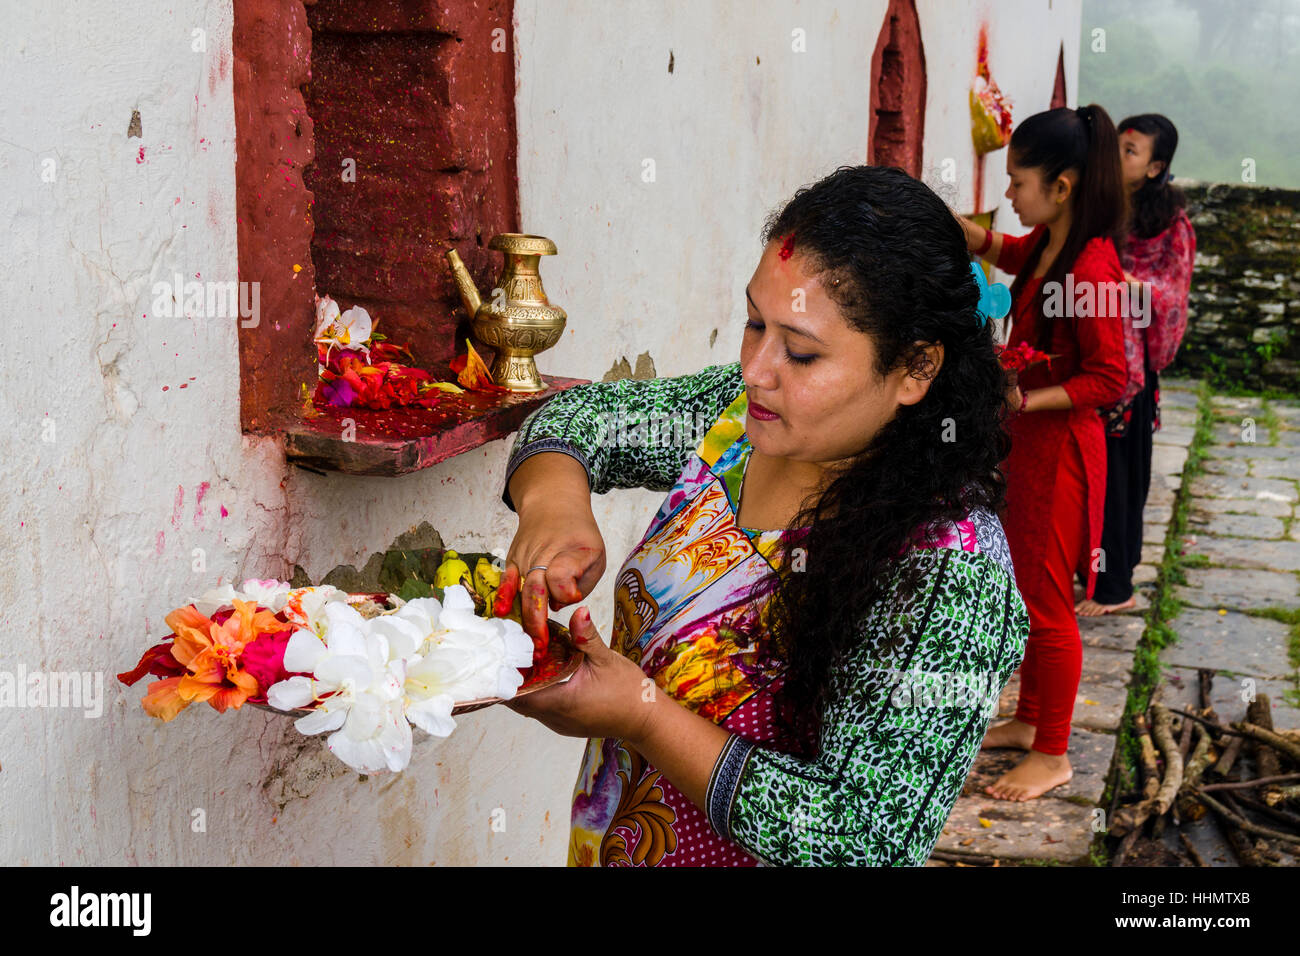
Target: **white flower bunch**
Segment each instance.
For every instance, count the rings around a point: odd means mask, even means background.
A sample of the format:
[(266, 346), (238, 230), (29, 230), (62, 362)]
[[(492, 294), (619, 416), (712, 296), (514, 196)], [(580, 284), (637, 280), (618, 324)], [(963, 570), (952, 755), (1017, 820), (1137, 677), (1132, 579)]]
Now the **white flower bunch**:
[(332, 731), (327, 744), (334, 754), (358, 772), (400, 771), (410, 763), (413, 725), (435, 736), (446, 737), (456, 728), (451, 713), (455, 703), (488, 697), (512, 698), (523, 681), (518, 669), (531, 665), (533, 645), (518, 623), (508, 619), (486, 619), (475, 615), (473, 602), (463, 585), (447, 587), (443, 602), (430, 598), (415, 599), (385, 614), (367, 620), (345, 602), (323, 598), (312, 607), (312, 624), (295, 632), (287, 644), (284, 669), (312, 676), (295, 676), (273, 685), (268, 692), (269, 704), (283, 710), (312, 706), (313, 712), (297, 720), (295, 727), (305, 735)]
[(275, 579), (247, 579), (237, 590), (229, 583), (208, 591), (200, 597), (191, 600), (198, 611), (205, 616), (210, 617), (223, 607), (232, 607), (235, 600), (254, 603), (269, 608), (273, 613), (282, 610), (287, 602), (291, 590), (289, 584)]

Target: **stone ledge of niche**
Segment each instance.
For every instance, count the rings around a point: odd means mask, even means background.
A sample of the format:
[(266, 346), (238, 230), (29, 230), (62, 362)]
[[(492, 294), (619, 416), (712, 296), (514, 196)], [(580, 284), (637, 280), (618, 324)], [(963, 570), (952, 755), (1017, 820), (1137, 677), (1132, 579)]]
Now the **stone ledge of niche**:
[(380, 411), (360, 408), (317, 407), (319, 414), (310, 418), (297, 414), (280, 416), (274, 420), (274, 432), (282, 436), (288, 462), (308, 470), (323, 473), (395, 477), (415, 472), (516, 432), (528, 414), (559, 393), (589, 380), (542, 375), (545, 390), (537, 392), (486, 393), (466, 391), (460, 394), (448, 393), (436, 408), (398, 408)]

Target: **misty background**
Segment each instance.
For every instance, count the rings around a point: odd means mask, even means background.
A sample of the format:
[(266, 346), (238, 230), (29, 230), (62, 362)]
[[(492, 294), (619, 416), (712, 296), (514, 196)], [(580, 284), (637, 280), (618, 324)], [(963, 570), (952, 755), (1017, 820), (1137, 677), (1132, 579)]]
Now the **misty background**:
[[(1300, 0), (1083, 0), (1078, 105), (1099, 102), (1117, 124), (1126, 116), (1149, 111), (1166, 115), (1179, 130), (1179, 144), (1172, 163), (1173, 175), (1214, 182), (1243, 182), (1243, 159), (1254, 159), (1256, 184), (1300, 188)], [(1104, 39), (1104, 51), (1093, 50), (1099, 39)], [(1097, 28), (1104, 30), (1104, 37), (1094, 37)]]

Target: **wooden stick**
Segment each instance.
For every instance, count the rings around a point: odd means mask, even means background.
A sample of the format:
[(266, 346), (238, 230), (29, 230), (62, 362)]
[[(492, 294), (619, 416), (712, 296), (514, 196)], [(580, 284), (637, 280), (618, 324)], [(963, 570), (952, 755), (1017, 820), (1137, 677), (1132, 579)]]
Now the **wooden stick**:
[[(1241, 804), (1239, 795), (1231, 793), (1225, 793), (1220, 796), (1224, 804), (1238, 819), (1252, 823), (1255, 822), (1246, 812)], [(1270, 852), (1263, 840), (1253, 842), (1254, 847), (1257, 852), (1266, 857), (1274, 860), (1278, 859), (1276, 854)]]
[(1300, 845), (1300, 837), (1254, 824), (1235, 814), (1212, 797), (1198, 791), (1192, 791), (1196, 796), (1222, 817), (1247, 832), (1293, 844)]
[[(1125, 862), (1134, 844), (1141, 834), (1141, 826), (1139, 821), (1139, 825), (1135, 826), (1122, 838), (1112, 861), (1112, 866), (1117, 867), (1125, 866)], [(1149, 813), (1150, 807), (1147, 808)]]
[(1221, 818), (1221, 824), (1224, 826), (1234, 850), (1242, 859), (1254, 861), (1246, 865), (1261, 867), (1267, 865), (1263, 859), (1277, 859), (1274, 855), (1267, 852), (1261, 845), (1263, 841), (1257, 841), (1249, 837), (1247, 833), (1237, 827), (1235, 819), (1245, 819), (1240, 806), (1234, 802), (1231, 794), (1224, 794), (1224, 801), (1228, 810), (1235, 815), (1233, 819)]
[[(1259, 692), (1255, 699), (1247, 705), (1246, 722), (1269, 734), (1274, 733), (1269, 695)], [(1256, 767), (1259, 777), (1274, 776), (1281, 773), (1280, 761), (1277, 754), (1260, 746), (1261, 738), (1255, 738), (1254, 755), (1256, 759)], [(1289, 744), (1288, 740), (1282, 743)], [(1279, 749), (1286, 750), (1285, 746)], [(1277, 738), (1280, 742), (1283, 738)], [(1300, 754), (1299, 748), (1296, 754)]]
[(1178, 835), (1186, 850), (1194, 863), (1198, 867), (1207, 867), (1208, 865), (1204, 859), (1191, 842), (1185, 831), (1179, 829)]
[(1144, 715), (1139, 713), (1133, 718), (1140, 748), (1142, 785), (1142, 798), (1138, 803), (1115, 810), (1112, 806), (1110, 832), (1123, 838), (1112, 859), (1112, 866), (1122, 866), (1126, 857), (1143, 825), (1151, 814), (1160, 783), (1160, 778), (1155, 752)]
[[(1196, 742), (1191, 757), (1187, 763), (1174, 807), (1181, 820), (1196, 809), (1196, 802), (1187, 791), (1198, 786), (1201, 778), (1213, 758), (1210, 733), (1198, 723), (1188, 722), (1195, 730)], [(1160, 836), (1159, 820), (1153, 830), (1153, 836)]]
[(1157, 704), (1152, 707), (1154, 720), (1153, 727), (1153, 735), (1163, 754), (1166, 762), (1165, 773), (1155, 799), (1154, 815), (1158, 817), (1163, 816), (1170, 808), (1181, 784), (1183, 775), (1183, 763), (1182, 756), (1172, 737), (1170, 710), (1162, 705)]
[(1260, 778), (1231, 782), (1224, 782), (1202, 785), (1198, 789), (1204, 792), (1211, 791), (1251, 789), (1261, 785), (1286, 782), (1300, 779), (1300, 773), (1294, 773), (1265, 778)]
[(1246, 737), (1247, 735), (1239, 731), (1229, 729), (1197, 715), (1188, 713), (1174, 708), (1168, 708), (1170, 713), (1175, 714), (1195, 720), (1219, 733), (1234, 736), (1239, 736)]
[[(1245, 736), (1268, 745), (1284, 753), (1300, 766), (1300, 745), (1295, 744), (1273, 731), (1249, 722), (1232, 723), (1232, 727)], [(1260, 760), (1262, 765), (1264, 752), (1260, 752)]]
[(1138, 714), (1135, 718), (1135, 727), (1137, 731), (1140, 751), (1142, 778), (1142, 794), (1144, 799), (1153, 800), (1158, 790), (1159, 784), (1159, 774), (1155, 749), (1153, 745), (1144, 715)]
[(987, 854), (971, 853), (962, 853), (936, 849), (931, 852), (930, 857), (945, 862), (957, 862), (971, 864), (989, 865), (997, 862), (997, 858)]
[(1234, 794), (1234, 800), (1242, 806), (1247, 807), (1288, 825), (1300, 835), (1300, 815), (1271, 807), (1261, 801), (1249, 798), (1241, 794)]
[(1208, 668), (1197, 668), (1200, 705), (1202, 711), (1211, 710), (1211, 703), (1212, 687), (1215, 674), (1215, 670)]
[(1221, 831), (1241, 865), (1248, 867), (1262, 867), (1264, 864), (1254, 846), (1238, 828), (1229, 825), (1232, 821), (1225, 807), (1218, 805), (1209, 807), (1219, 821)]
[(1181, 787), (1197, 787), (1203, 774), (1213, 759), (1210, 733), (1198, 725), (1194, 725), (1197, 739), (1191, 758), (1187, 763)]
[(1152, 813), (1153, 820), (1151, 836), (1154, 841), (1162, 838), (1167, 819), (1165, 813), (1172, 809), (1172, 814), (1177, 821), (1177, 795), (1182, 786), (1188, 752), (1190, 748), (1193, 728), (1200, 729), (1200, 725), (1193, 720), (1185, 719), (1181, 721), (1181, 730), (1176, 752), (1177, 760), (1173, 760), (1175, 753), (1166, 750), (1160, 731), (1162, 718), (1168, 718), (1170, 724), (1169, 738), (1172, 743), (1172, 718), (1168, 717), (1168, 712), (1162, 708), (1163, 713), (1155, 711), (1155, 725), (1157, 740), (1165, 752), (1166, 766), (1166, 775), (1162, 781)]
[(1238, 736), (1233, 736), (1229, 741), (1222, 755), (1213, 768), (1214, 773), (1222, 777), (1226, 777), (1235, 763), (1244, 745), (1245, 738)]
[(1193, 728), (1199, 726), (1200, 721), (1196, 721), (1184, 719), (1181, 723), (1181, 727), (1178, 740), (1178, 746), (1179, 752), (1185, 766), (1191, 747), (1192, 742)]

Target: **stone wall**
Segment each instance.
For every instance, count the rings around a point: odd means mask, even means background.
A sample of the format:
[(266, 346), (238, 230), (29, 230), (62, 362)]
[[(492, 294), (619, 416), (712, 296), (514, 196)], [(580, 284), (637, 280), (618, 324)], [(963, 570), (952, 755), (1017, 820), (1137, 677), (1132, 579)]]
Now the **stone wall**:
[(1300, 191), (1240, 184), (1206, 183), (1178, 180), (1188, 198), (1188, 213), (1197, 234), (1197, 253), (1190, 295), (1188, 331), (1170, 372), (1207, 377), (1219, 385), (1235, 384), (1249, 388), (1300, 392)]

